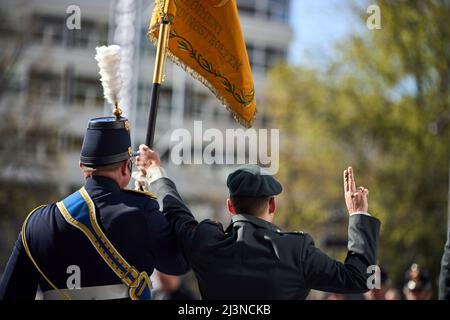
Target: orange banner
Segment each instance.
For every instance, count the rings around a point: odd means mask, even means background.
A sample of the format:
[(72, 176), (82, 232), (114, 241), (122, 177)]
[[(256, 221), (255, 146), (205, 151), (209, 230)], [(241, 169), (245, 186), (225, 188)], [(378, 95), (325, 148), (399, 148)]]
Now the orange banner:
[(168, 56), (177, 64), (209, 88), (232, 114), (237, 121), (248, 128), (252, 126), (256, 113), (256, 103), (254, 87), (250, 65), (239, 19), (236, 0), (156, 0), (150, 24), (148, 37), (156, 46), (159, 34), (159, 28), (166, 4), (170, 21), (170, 34), (168, 46)]

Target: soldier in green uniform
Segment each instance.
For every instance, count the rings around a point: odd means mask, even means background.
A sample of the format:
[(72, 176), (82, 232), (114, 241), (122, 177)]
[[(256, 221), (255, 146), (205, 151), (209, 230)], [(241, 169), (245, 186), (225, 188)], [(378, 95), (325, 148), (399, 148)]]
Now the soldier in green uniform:
[(352, 167), (344, 171), (345, 200), (349, 212), (348, 243), (348, 253), (344, 263), (332, 259), (316, 247), (311, 236), (302, 232), (285, 232), (272, 223), (276, 213), (276, 196), (282, 192), (282, 186), (273, 176), (264, 174), (258, 166), (243, 166), (229, 175), (227, 185), (229, 189), (228, 208), (232, 216), (230, 224), (225, 230), (221, 224), (210, 220), (197, 221), (184, 203), (177, 191), (174, 183), (169, 179), (161, 166), (158, 154), (142, 145), (140, 149), (140, 156), (136, 159), (138, 167), (143, 173), (151, 191), (156, 193), (162, 206), (162, 211), (171, 223), (183, 252), (197, 278), (201, 294), (203, 299), (305, 299), (311, 289), (340, 293), (361, 293), (373, 288), (368, 286), (377, 260), (377, 252), (380, 222), (368, 213), (368, 190), (363, 187), (356, 189)]

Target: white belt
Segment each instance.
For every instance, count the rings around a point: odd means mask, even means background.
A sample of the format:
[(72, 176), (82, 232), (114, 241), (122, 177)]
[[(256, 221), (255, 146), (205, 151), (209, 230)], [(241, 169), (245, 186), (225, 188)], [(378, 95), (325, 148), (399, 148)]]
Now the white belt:
[(118, 285), (95, 286), (89, 287), (85, 287), (78, 289), (68, 289), (50, 290), (43, 292), (43, 300), (63, 300), (64, 298), (59, 292), (63, 293), (67, 295), (74, 300), (106, 300), (128, 298), (129, 296), (129, 289), (126, 285), (122, 284), (116, 284)]

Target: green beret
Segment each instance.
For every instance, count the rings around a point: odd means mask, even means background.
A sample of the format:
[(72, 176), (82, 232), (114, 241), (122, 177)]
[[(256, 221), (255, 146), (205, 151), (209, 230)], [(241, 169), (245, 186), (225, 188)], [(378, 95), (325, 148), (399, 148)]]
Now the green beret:
[(229, 175), (227, 181), (227, 186), (229, 189), (230, 196), (235, 197), (255, 197), (272, 196), (280, 194), (282, 191), (282, 186), (273, 176), (264, 172), (258, 165), (245, 165), (240, 167)]

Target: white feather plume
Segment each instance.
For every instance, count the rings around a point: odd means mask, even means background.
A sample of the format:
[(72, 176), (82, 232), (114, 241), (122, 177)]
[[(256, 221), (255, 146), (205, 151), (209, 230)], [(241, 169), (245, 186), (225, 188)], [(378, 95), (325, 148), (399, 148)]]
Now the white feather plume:
[(105, 99), (114, 106), (118, 105), (119, 103), (121, 87), (122, 87), (122, 81), (120, 73), (120, 46), (116, 45), (106, 46), (96, 47), (96, 52), (95, 59), (97, 60), (100, 70), (99, 74), (102, 75), (100, 79), (103, 87)]

